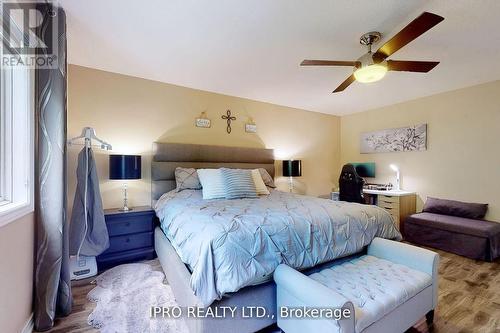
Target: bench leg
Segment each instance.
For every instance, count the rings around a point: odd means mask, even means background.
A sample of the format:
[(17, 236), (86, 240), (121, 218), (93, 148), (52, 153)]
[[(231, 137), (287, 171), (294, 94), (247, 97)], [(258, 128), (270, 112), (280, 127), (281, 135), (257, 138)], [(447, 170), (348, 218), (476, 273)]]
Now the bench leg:
[(426, 321), (428, 325), (432, 325), (434, 320), (434, 310), (429, 311), (426, 315)]

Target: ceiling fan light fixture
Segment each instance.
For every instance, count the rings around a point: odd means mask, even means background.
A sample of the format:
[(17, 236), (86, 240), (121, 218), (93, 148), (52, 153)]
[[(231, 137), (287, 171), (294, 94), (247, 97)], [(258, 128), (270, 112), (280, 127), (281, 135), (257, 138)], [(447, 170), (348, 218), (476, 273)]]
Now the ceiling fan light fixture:
[(424, 12), (407, 25), (394, 36), (374, 52), (372, 52), (372, 46), (380, 40), (382, 35), (376, 31), (369, 32), (361, 36), (360, 41), (361, 44), (367, 46), (367, 52), (355, 61), (329, 60), (307, 60), (302, 61), (301, 66), (346, 66), (353, 67), (353, 73), (338, 86), (332, 93), (338, 93), (343, 91), (355, 81), (366, 83), (376, 82), (382, 79), (388, 71), (427, 73), (440, 63), (433, 61), (387, 60), (390, 56), (444, 20), (441, 16), (428, 12)]
[(388, 70), (387, 65), (385, 63), (373, 64), (359, 68), (354, 71), (354, 76), (357, 81), (363, 83), (368, 83), (375, 82), (380, 80), (384, 77)]

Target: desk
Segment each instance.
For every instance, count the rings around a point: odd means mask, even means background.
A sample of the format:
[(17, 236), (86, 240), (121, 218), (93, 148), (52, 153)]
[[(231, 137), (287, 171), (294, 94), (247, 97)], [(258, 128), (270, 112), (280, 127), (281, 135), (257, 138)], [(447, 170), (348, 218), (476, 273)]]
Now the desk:
[(416, 213), (416, 192), (388, 190), (376, 190), (362, 189), (365, 196), (366, 203), (376, 205), (386, 210), (390, 213), (394, 220), (396, 226), (401, 232), (400, 226), (409, 215)]

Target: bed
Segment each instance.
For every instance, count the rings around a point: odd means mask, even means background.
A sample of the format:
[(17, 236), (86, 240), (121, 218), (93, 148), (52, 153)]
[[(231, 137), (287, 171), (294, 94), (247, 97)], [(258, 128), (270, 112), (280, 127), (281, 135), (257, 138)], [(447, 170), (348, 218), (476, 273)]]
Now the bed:
[[(274, 162), (273, 151), (269, 149), (241, 148), (164, 143), (155, 143), (152, 164), (152, 196), (160, 224), (155, 231), (155, 249), (179, 305), (184, 306), (198, 306), (204, 308), (238, 307), (234, 317), (225, 319), (209, 318), (186, 320), (191, 332), (234, 332), (236, 326), (239, 332), (255, 332), (276, 322), (274, 314), (276, 307), (275, 285), (271, 280), (274, 269), (281, 263), (285, 263), (308, 274), (323, 268), (333, 261), (341, 260), (360, 253), (376, 237), (399, 239), (400, 235), (394, 226), (390, 215), (378, 207), (349, 203), (334, 202), (329, 200), (298, 195), (272, 190), (270, 195), (258, 199), (220, 200), (202, 200), (200, 190), (187, 190), (176, 193), (174, 172), (176, 167), (213, 168), (223, 167), (252, 169), (262, 167), (274, 177)], [(241, 308), (251, 306), (260, 306), (268, 310), (263, 318), (244, 318)]]

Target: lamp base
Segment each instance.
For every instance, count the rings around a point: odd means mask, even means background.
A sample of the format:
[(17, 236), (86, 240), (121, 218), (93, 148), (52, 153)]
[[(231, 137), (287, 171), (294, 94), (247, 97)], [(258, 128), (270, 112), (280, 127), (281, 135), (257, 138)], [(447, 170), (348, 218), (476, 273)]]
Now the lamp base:
[(123, 206), (119, 211), (123, 212), (127, 212), (131, 210), (128, 206), (127, 188), (127, 184), (125, 182), (124, 185), (124, 190), (123, 188), (124, 193)]

